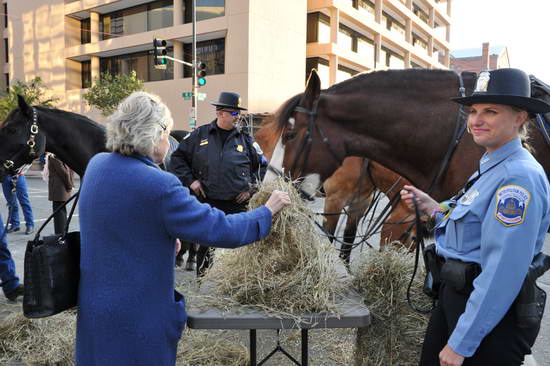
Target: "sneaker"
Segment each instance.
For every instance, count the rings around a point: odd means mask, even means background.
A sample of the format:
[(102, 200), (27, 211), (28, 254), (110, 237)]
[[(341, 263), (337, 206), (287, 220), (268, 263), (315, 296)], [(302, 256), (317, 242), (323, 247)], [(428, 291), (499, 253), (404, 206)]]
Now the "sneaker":
[(7, 233), (11, 233), (20, 231), (20, 227), (18, 226), (16, 227), (10, 224), (9, 224), (7, 229)]
[(25, 233), (25, 235), (29, 235), (33, 233), (34, 231), (34, 227), (27, 227)]
[(5, 295), (8, 300), (12, 301), (16, 301), (16, 300), (19, 296), (23, 296), (24, 292), (24, 286), (21, 284), (19, 284), (15, 289), (10, 292), (6, 292)]

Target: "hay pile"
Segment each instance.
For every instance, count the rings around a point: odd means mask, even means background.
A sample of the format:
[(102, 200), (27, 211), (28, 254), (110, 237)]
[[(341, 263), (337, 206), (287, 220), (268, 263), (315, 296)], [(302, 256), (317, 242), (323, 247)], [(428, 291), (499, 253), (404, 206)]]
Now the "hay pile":
[(284, 315), (299, 319), (296, 314), (336, 312), (337, 298), (343, 296), (344, 285), (337, 270), (339, 260), (335, 250), (326, 239), (321, 237), (316, 230), (311, 218), (312, 214), (291, 184), (280, 179), (263, 184), (250, 202), (250, 209), (263, 205), (268, 199), (273, 190), (288, 191), (293, 204), (285, 208), (274, 217), (271, 233), (265, 238), (253, 244), (238, 249), (221, 251), (217, 249), (213, 267), (209, 269), (204, 279), (215, 295), (202, 297), (199, 302), (204, 303), (224, 309), (236, 305), (252, 305), (272, 315)]
[[(414, 265), (414, 256), (406, 249), (388, 245), (381, 251), (368, 251), (363, 256), (354, 280), (354, 285), (358, 289), (370, 311), (372, 317), (370, 327), (358, 328), (355, 361), (355, 365), (383, 366), (394, 365), (405, 366), (418, 364), (423, 339), (427, 325), (428, 316), (414, 311), (407, 304), (406, 293)], [(418, 307), (425, 309), (431, 308), (431, 300), (422, 293), (424, 271), (419, 271), (416, 276), (411, 289), (411, 301)], [(422, 261), (419, 262), (419, 269), (423, 267)]]
[(30, 365), (52, 365), (65, 366), (74, 365), (74, 344), (76, 325), (76, 314), (68, 311), (48, 318), (31, 320), (23, 317), (22, 313), (12, 313), (0, 323), (0, 363), (18, 360)]
[(209, 331), (191, 330), (186, 328), (178, 348), (176, 365), (187, 366), (187, 365), (200, 366), (245, 366), (249, 365), (249, 355), (247, 347), (238, 340), (238, 333), (234, 332), (207, 330)]

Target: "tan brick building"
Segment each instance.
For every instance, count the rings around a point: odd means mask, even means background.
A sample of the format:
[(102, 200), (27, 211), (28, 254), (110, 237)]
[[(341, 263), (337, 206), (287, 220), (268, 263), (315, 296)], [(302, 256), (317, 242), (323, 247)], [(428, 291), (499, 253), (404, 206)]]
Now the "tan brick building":
[[(209, 102), (216, 99), (221, 90), (237, 91), (251, 112), (272, 112), (287, 98), (303, 90), (306, 75), (313, 67), (319, 70), (324, 88), (360, 72), (377, 69), (415, 67), (432, 68), (447, 68), (450, 61), (449, 44), (451, 21), (451, 0), (197, 0), (197, 57), (207, 63), (207, 84), (199, 90), (208, 96), (198, 104), (199, 123), (206, 123), (214, 116)], [(29, 80), (38, 74), (62, 101), (60, 107), (101, 120), (98, 112), (87, 107), (81, 96), (101, 72), (128, 73), (134, 70), (145, 83), (146, 90), (158, 94), (172, 110), (178, 128), (187, 128), (191, 103), (183, 99), (181, 94), (191, 90), (190, 68), (169, 62), (167, 70), (154, 70), (151, 52), (153, 38), (167, 39), (169, 54), (180, 59), (191, 60), (191, 0), (3, 0), (4, 12), (3, 42), (0, 63), (4, 65), (3, 87), (11, 80)]]

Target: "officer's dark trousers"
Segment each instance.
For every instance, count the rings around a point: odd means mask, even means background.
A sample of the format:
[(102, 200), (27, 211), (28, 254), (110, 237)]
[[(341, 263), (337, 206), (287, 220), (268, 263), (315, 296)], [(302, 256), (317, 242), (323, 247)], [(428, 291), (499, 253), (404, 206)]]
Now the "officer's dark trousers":
[[(539, 327), (524, 329), (517, 327), (515, 323), (515, 314), (512, 307), (497, 325), (482, 341), (474, 355), (464, 360), (463, 366), (520, 366), (524, 359), (524, 355), (531, 353), (531, 348), (538, 334)], [(450, 286), (443, 284), (440, 293), (440, 301), (432, 312), (425, 338), (422, 351), (420, 366), (440, 366), (439, 354), (446, 344), (456, 325), (460, 316), (464, 311), (469, 295), (457, 292)]]
[[(54, 215), (54, 228), (55, 234), (59, 234), (63, 233), (64, 230), (67, 222), (67, 211), (66, 206), (62, 208)], [(52, 208), (53, 212), (54, 212), (66, 202), (62, 201), (52, 201)]]
[[(200, 245), (197, 252), (197, 263), (196, 268), (198, 277), (203, 276), (204, 274), (211, 264), (214, 248)], [(207, 199), (203, 202), (210, 204), (213, 208), (214, 207), (222, 211), (227, 214), (231, 214), (238, 213), (246, 211), (246, 206), (248, 202), (242, 203), (238, 203), (234, 201), (212, 200)]]

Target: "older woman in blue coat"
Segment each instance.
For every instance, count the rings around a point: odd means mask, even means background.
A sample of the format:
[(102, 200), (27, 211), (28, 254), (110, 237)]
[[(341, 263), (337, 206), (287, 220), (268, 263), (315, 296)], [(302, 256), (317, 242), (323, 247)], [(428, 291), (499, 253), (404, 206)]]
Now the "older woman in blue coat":
[(128, 97), (111, 117), (107, 132), (107, 147), (114, 152), (98, 154), (89, 163), (82, 186), (80, 202), (81, 248), (81, 271), (78, 304), (76, 347), (76, 365), (118, 365), (174, 365), (178, 343), (186, 322), (185, 301), (174, 289), (174, 270), (176, 238), (234, 248), (251, 243), (267, 235), (270, 231), (272, 216), (291, 201), (286, 193), (275, 191), (265, 205), (246, 213), (228, 215), (196, 200), (175, 176), (159, 169), (157, 164), (163, 161), (169, 146), (168, 137), (173, 124), (169, 110), (157, 97), (143, 92), (136, 92)]

